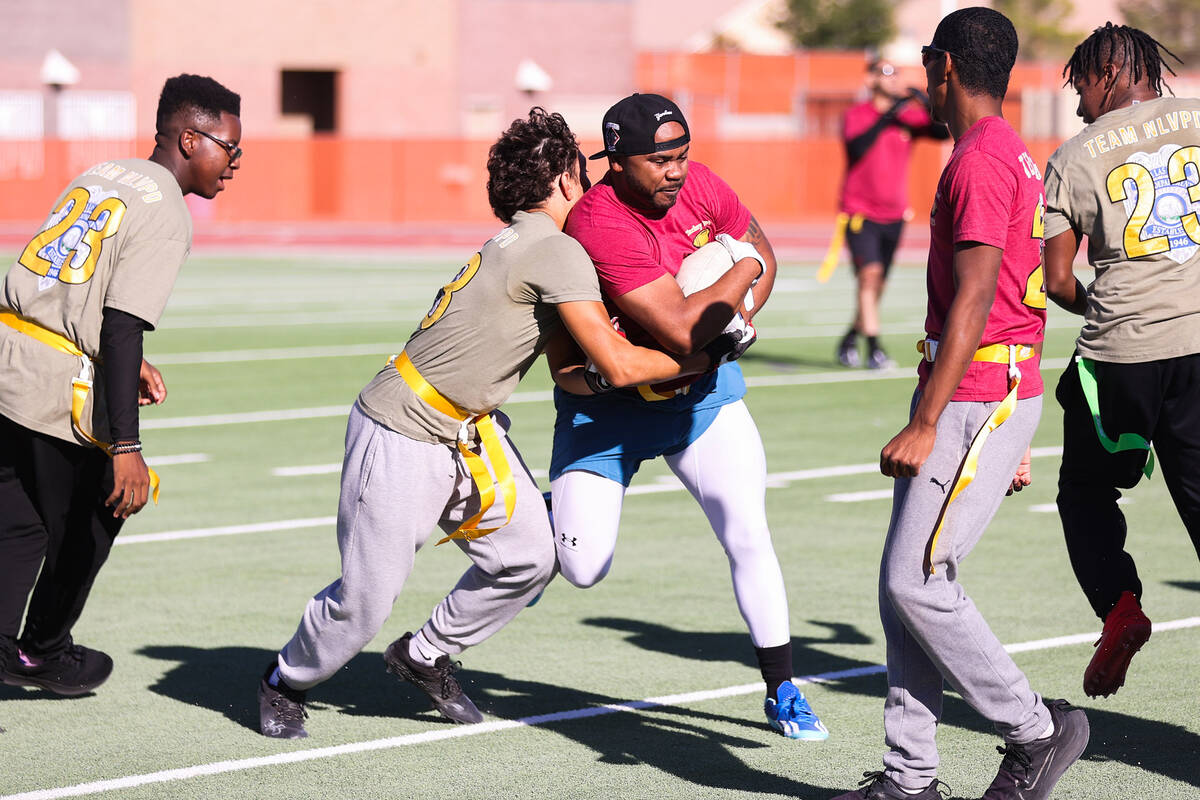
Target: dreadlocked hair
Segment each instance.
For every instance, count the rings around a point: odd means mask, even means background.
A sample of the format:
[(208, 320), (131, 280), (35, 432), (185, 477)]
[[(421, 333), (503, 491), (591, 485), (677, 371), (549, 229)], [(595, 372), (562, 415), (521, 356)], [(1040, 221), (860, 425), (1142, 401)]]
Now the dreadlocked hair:
[(552, 194), (555, 179), (564, 172), (578, 173), (578, 142), (563, 117), (557, 113), (550, 113), (540, 107), (533, 107), (526, 119), (516, 119), (489, 150), (487, 190), (491, 209), (502, 222), (509, 223), (516, 212), (536, 208)]
[(1176, 76), (1164, 57), (1164, 53), (1182, 65), (1182, 60), (1150, 35), (1136, 28), (1107, 22), (1103, 27), (1096, 28), (1090, 36), (1077, 46), (1063, 70), (1066, 85), (1070, 85), (1078, 78), (1102, 75), (1105, 64), (1112, 64), (1120, 68), (1128, 66), (1131, 70), (1133, 83), (1138, 84), (1145, 78), (1152, 90), (1161, 95), (1163, 87), (1163, 69)]

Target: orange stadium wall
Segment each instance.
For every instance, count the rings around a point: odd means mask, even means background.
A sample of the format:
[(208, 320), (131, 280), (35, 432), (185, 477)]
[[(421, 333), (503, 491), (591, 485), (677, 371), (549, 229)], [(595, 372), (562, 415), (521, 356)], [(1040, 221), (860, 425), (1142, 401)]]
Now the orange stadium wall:
[[(216, 201), (192, 200), (191, 205), (196, 222), (277, 223), (481, 223), (493, 220), (486, 198), (486, 156), (490, 142), (469, 140), (373, 140), (316, 138), (246, 142), (247, 153), (233, 181)], [(715, 140), (694, 142), (692, 156), (725, 177), (764, 225), (818, 221), (833, 217), (845, 163), (841, 142), (833, 137), (791, 140)], [(44, 218), (52, 202), (68, 181), (95, 162), (150, 153), (149, 143), (48, 141), (0, 142), (0, 222), (32, 224)], [(918, 218), (927, 212), (949, 146), (918, 142), (910, 167), (910, 203)], [(1043, 164), (1058, 142), (1030, 142), (1032, 154)], [(592, 180), (604, 174), (602, 162), (590, 163)], [(584, 149), (599, 149), (598, 142), (587, 142)]]
[[(836, 128), (841, 113), (862, 87), (865, 59), (863, 53), (819, 52), (770, 57), (719, 52), (694, 54), (645, 52), (636, 57), (634, 81), (638, 91), (655, 91), (675, 97), (688, 110), (693, 139), (692, 155), (724, 176), (764, 225), (788, 225), (832, 219), (846, 161)], [(486, 199), (486, 155), (490, 141), (462, 138), (416, 138), (370, 139), (334, 135), (260, 140), (248, 129), (241, 169), (218, 201), (189, 200), (198, 227), (215, 224), (360, 225), (480, 224), (493, 221)], [(99, 160), (149, 155), (151, 141), (0, 141), (0, 222), (11, 235), (43, 219), (54, 198), (69, 180)], [(927, 213), (940, 170), (950, 150), (949, 144), (917, 142), (910, 169), (910, 204), (918, 220)], [(1049, 65), (1017, 65), (1004, 115), (1020, 130), (1023, 110), (1019, 100), (1021, 87), (1060, 87), (1059, 67)], [(723, 118), (759, 115), (794, 121), (804, 117), (803, 131), (749, 138), (721, 130)], [(1043, 165), (1058, 141), (1029, 141), (1031, 152)], [(909, 67), (901, 73), (909, 84), (923, 84), (921, 69)], [(591, 162), (592, 180), (603, 175), (603, 162)], [(598, 140), (585, 137), (585, 151), (599, 149)]]

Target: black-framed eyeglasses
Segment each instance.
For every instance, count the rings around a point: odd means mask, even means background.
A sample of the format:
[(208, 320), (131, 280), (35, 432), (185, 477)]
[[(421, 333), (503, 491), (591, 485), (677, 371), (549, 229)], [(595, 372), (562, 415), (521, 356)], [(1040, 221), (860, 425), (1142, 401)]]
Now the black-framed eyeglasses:
[(244, 152), (241, 147), (230, 142), (221, 139), (207, 132), (196, 129), (192, 129), (194, 133), (200, 134), (214, 142), (226, 152), (231, 164), (241, 158)]
[(935, 47), (931, 45), (927, 45), (921, 47), (922, 66), (928, 66), (928, 64), (946, 54), (948, 54), (959, 60), (966, 60), (956, 52)]

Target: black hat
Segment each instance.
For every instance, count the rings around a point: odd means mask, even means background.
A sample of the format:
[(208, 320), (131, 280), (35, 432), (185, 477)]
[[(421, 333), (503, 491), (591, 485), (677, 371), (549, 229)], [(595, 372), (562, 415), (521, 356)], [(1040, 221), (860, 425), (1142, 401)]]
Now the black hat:
[[(602, 130), (605, 149), (591, 156), (590, 160), (615, 155), (642, 155), (674, 149), (688, 143), (691, 139), (687, 123), (679, 107), (672, 101), (660, 95), (636, 93), (619, 101), (608, 110), (604, 116)], [(678, 122), (684, 129), (683, 136), (667, 142), (655, 143), (655, 134), (659, 127), (668, 122)]]

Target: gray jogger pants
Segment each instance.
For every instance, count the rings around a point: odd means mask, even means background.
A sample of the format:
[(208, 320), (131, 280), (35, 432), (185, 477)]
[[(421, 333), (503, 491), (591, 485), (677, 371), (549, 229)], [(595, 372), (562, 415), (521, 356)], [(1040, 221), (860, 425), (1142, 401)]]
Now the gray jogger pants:
[[(305, 690), (325, 680), (360, 651), (379, 633), (413, 566), (415, 555), (437, 527), (448, 534), (480, 509), (479, 495), (461, 455), (449, 446), (415, 441), (373, 421), (355, 404), (348, 421), (337, 523), (342, 575), (308, 602), (297, 631), (279, 655), (280, 674), (291, 687)], [(506, 434), (501, 440), (516, 484), (516, 503), (511, 523), (475, 541), (452, 540), (474, 562), (451, 592), (435, 608), (423, 630), (431, 643), (451, 656), (481, 642), (504, 626), (545, 587), (555, 573), (555, 550), (544, 499)], [(494, 528), (504, 522), (504, 501), (497, 490), (496, 500), (479, 525)], [(496, 411), (498, 427), (507, 430), (507, 419)]]
[(998, 402), (950, 402), (939, 419), (934, 449), (916, 477), (895, 480), (893, 510), (880, 568), (879, 605), (887, 646), (888, 691), (884, 717), (885, 739), (890, 749), (884, 759), (886, 774), (904, 788), (921, 789), (936, 777), (938, 759), (934, 733), (942, 711), (943, 680), (948, 683), (1008, 741), (1027, 743), (1042, 733), (1050, 721), (1049, 713), (957, 580), (960, 562), (971, 552), (999, 507), (1037, 426), (1043, 401), (1039, 396), (1020, 400), (1011, 417), (989, 435), (981, 451), (976, 478), (950, 505), (937, 545), (932, 574), (926, 574), (925, 556), (939, 513), (970, 443)]

